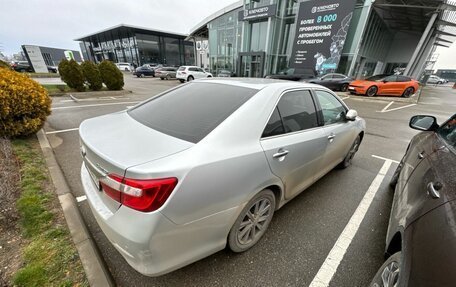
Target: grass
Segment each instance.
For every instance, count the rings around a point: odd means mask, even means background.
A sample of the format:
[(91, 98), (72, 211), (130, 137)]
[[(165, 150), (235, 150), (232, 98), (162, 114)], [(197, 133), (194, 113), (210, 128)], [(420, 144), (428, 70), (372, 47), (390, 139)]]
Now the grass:
[(24, 265), (15, 275), (13, 281), (15, 286), (89, 286), (84, 271), (71, 237), (64, 222), (62, 212), (50, 184), (46, 167), (36, 138), (12, 140), (13, 150), (19, 161), (21, 177), (20, 183), (21, 195), (17, 202), (17, 206), (20, 216), (21, 231), (24, 239), (29, 242), (23, 250)]
[[(65, 93), (71, 92), (74, 93), (78, 93), (78, 91), (70, 88), (65, 84), (42, 84), (42, 85), (48, 92), (51, 96), (57, 95), (61, 95)], [(99, 91), (110, 91), (105, 87), (104, 87)], [(93, 91), (88, 89), (84, 92), (95, 92)]]
[(60, 75), (57, 73), (27, 73), (28, 76), (32, 78), (60, 78)]

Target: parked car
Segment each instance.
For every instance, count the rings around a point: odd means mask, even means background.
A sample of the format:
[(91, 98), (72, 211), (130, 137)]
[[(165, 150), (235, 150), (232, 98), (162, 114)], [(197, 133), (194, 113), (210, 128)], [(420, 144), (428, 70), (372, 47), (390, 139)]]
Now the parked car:
[(195, 79), (206, 78), (211, 78), (212, 74), (205, 71), (201, 68), (194, 66), (182, 66), (177, 70), (176, 77), (181, 83), (187, 81), (189, 82)]
[(430, 75), (426, 83), (429, 84), (444, 84), (449, 82), (445, 79), (439, 77), (435, 75)]
[(268, 75), (264, 78), (276, 79), (287, 80), (296, 81), (300, 81), (317, 77), (317, 73), (312, 69), (301, 69), (289, 68), (287, 69), (282, 71), (277, 74)]
[(343, 74), (331, 73), (323, 76), (311, 79), (306, 80), (302, 80), (305, 82), (317, 84), (324, 86), (332, 90), (336, 90), (340, 91), (345, 92), (348, 90), (349, 85), (353, 80), (354, 79)]
[(155, 77), (155, 70), (145, 65), (142, 66), (137, 68), (136, 68), (134, 72), (133, 73), (136, 77), (141, 78), (146, 76), (150, 76)]
[(142, 66), (146, 66), (153, 69), (162, 68), (163, 66), (162, 64), (152, 63), (146, 63)]
[(16, 62), (12, 62), (11, 66), (12, 68), (13, 69), (18, 72), (27, 72), (31, 73), (34, 71), (32, 67), (31, 66), (28, 61), (14, 61)]
[(171, 67), (163, 67), (165, 68), (161, 68), (160, 70), (156, 75), (162, 80), (167, 79), (165, 80), (175, 79), (176, 77), (177, 68)]
[(411, 78), (406, 76), (396, 75), (388, 75), (380, 74), (382, 75), (377, 75), (367, 78), (364, 80), (358, 80), (351, 82), (348, 88), (351, 94), (358, 94), (365, 95), (370, 97), (384, 95), (396, 96), (409, 97), (413, 95), (419, 88), (419, 82)]
[(229, 70), (219, 70), (217, 74), (217, 77), (234, 77), (236, 76), (234, 72), (232, 72)]
[(125, 63), (121, 62), (123, 63), (116, 63), (116, 65), (119, 69), (119, 70), (123, 71), (127, 71), (130, 72), (134, 70), (133, 65), (129, 63)]
[(456, 273), (451, 271), (456, 264), (456, 113), (446, 122), (439, 126), (435, 117), (422, 115), (411, 117), (409, 127), (422, 131), (412, 139), (405, 154), (392, 178), (391, 185), (395, 187), (395, 191), (387, 234), (385, 252), (387, 259), (372, 281), (371, 286), (454, 286), (456, 281)]
[(49, 66), (48, 64), (47, 68), (49, 73), (57, 73), (58, 71), (58, 67), (54, 66)]
[(170, 272), (223, 249), (227, 246), (235, 252), (243, 252), (255, 245), (264, 234), (276, 210), (337, 166), (348, 167), (360, 144), (365, 130), (365, 122), (330, 90), (310, 84), (259, 79), (219, 79), (198, 80), (169, 90), (125, 111), (83, 121), (79, 129), (83, 165), (81, 171), (82, 184), (94, 216), (104, 233), (131, 266), (143, 275), (156, 276)]

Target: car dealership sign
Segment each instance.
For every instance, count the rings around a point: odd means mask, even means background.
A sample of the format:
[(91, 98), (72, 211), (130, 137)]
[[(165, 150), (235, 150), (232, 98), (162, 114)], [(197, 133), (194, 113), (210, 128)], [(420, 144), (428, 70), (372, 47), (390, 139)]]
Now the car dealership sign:
[(277, 4), (272, 4), (274, 5), (269, 5), (255, 8), (251, 9), (246, 9), (239, 12), (239, 18), (238, 16), (239, 21), (258, 20), (256, 19), (267, 18), (275, 15), (277, 10)]
[(313, 0), (300, 3), (296, 23), (296, 31), (290, 66), (294, 68), (311, 68), (317, 71), (318, 74), (323, 74), (337, 69), (352, 17), (355, 4), (355, 0)]
[(22, 47), (26, 54), (27, 58), (32, 66), (35, 73), (48, 73), (48, 72), (47, 66), (42, 55), (41, 50), (39, 46), (29, 45), (23, 45)]

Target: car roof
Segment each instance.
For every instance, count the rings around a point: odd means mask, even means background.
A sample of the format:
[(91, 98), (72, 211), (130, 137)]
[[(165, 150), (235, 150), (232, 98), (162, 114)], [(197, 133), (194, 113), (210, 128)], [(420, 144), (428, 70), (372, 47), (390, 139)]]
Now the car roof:
[(255, 78), (204, 78), (195, 81), (198, 82), (206, 82), (219, 84), (232, 85), (248, 88), (254, 89), (261, 90), (267, 87), (275, 87), (278, 89), (304, 88), (316, 88), (327, 89), (323, 87), (318, 85), (308, 83), (292, 81), (282, 80), (277, 79)]

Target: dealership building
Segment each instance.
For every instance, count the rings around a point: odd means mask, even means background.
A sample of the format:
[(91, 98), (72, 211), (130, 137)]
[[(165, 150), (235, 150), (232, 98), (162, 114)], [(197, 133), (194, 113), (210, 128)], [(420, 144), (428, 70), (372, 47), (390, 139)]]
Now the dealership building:
[(400, 72), (418, 79), (425, 70), (429, 70), (436, 61), (431, 58), (438, 46), (449, 47), (456, 38), (456, 1), (452, 0), (374, 0), (244, 0), (233, 4), (209, 16), (191, 30), (187, 39), (195, 42), (196, 65), (209, 68), (215, 75), (222, 70), (229, 70), (238, 76), (249, 77), (261, 77), (293, 69), (313, 69), (319, 74), (336, 71), (355, 77), (364, 77), (375, 74)]
[(157, 30), (153, 30), (145, 28), (122, 24), (113, 27), (81, 37), (75, 40), (80, 42), (80, 47), (85, 59), (95, 62), (100, 62), (104, 60), (109, 60), (115, 62), (126, 62), (138, 65), (142, 65), (148, 63), (164, 64), (169, 66), (190, 65), (195, 65), (194, 49), (194, 42), (184, 40), (187, 35)]
[(73, 59), (78, 62), (82, 62), (82, 58), (80, 52), (75, 50), (57, 48), (40, 46), (34, 45), (22, 45), (21, 47), (23, 51), (25, 57), (29, 63), (33, 68), (35, 72), (42, 72), (47, 73), (48, 71), (47, 67), (52, 66), (57, 67), (62, 59)]

